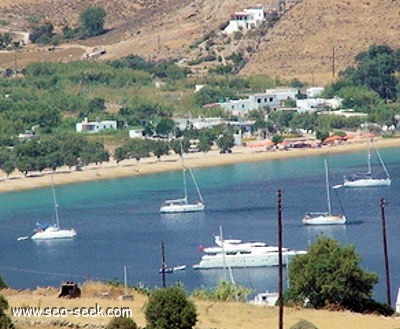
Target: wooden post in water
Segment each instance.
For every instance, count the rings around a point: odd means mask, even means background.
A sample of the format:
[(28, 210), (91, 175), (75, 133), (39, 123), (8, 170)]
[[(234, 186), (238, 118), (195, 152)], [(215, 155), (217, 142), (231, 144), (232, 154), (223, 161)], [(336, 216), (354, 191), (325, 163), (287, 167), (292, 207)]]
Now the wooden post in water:
[(381, 211), (382, 225), (383, 242), (384, 256), (385, 267), (386, 279), (386, 288), (387, 300), (387, 304), (391, 305), (391, 297), (390, 278), (389, 269), (388, 252), (387, 247), (386, 226), (385, 213), (384, 208), (386, 204), (387, 204), (385, 200), (382, 198), (380, 202)]
[(278, 190), (277, 195), (278, 200), (277, 200), (278, 222), (278, 256), (279, 278), (279, 285), (278, 289), (279, 297), (279, 329), (283, 329), (283, 313), (284, 309), (283, 300), (283, 273), (282, 250), (282, 218), (281, 195), (281, 190)]

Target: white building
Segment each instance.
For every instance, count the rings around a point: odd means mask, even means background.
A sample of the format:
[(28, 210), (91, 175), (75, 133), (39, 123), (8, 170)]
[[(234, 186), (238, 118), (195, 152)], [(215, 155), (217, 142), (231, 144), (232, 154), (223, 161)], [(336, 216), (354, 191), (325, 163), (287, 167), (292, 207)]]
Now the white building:
[(143, 131), (144, 133), (144, 129), (142, 128), (138, 129), (135, 129), (129, 130), (129, 134), (128, 132), (129, 138), (139, 138), (143, 139), (144, 138)]
[(227, 27), (223, 30), (227, 34), (231, 34), (238, 31), (243, 30), (248, 30), (255, 27), (259, 25), (265, 20), (264, 8), (260, 5), (253, 8), (247, 8), (240, 12), (235, 12), (232, 16)]
[(278, 88), (276, 89), (267, 89), (266, 92), (267, 95), (276, 95), (276, 97), (279, 103), (281, 103), (289, 99), (295, 100), (296, 99), (296, 95), (298, 95), (299, 91), (297, 88)]
[(308, 98), (306, 99), (296, 100), (296, 107), (299, 108), (299, 113), (304, 112), (312, 112), (328, 107), (332, 109), (337, 109), (341, 107), (343, 98), (335, 97), (331, 99), (317, 98)]
[(232, 100), (226, 101), (228, 102), (219, 103), (219, 106), (229, 111), (234, 115), (242, 116), (248, 113), (249, 111), (254, 110), (261, 109), (266, 107), (270, 107), (271, 109), (275, 109), (279, 106), (279, 102), (276, 94), (259, 93), (259, 94), (250, 95), (247, 99)]
[(85, 118), (81, 123), (77, 123), (76, 126), (76, 131), (79, 132), (92, 133), (96, 133), (102, 130), (108, 129), (112, 129), (116, 130), (117, 128), (117, 122), (114, 120), (110, 120), (100, 121), (100, 120), (93, 122), (88, 122), (88, 118)]
[(306, 92), (307, 98), (315, 98), (319, 96), (323, 93), (324, 89), (323, 87), (311, 87), (307, 89), (306, 88)]
[(208, 118), (204, 118), (198, 117), (200, 118), (180, 119), (176, 119), (175, 122), (180, 130), (184, 130), (188, 128), (191, 125), (193, 128), (198, 129), (205, 129), (212, 128), (216, 126), (221, 125), (227, 123), (220, 117)]
[(232, 100), (226, 101), (228, 102), (219, 103), (219, 106), (229, 111), (234, 115), (237, 115), (241, 116), (248, 113), (249, 111), (254, 110), (260, 109), (268, 107), (272, 110), (276, 110), (282, 106), (283, 102), (289, 99), (295, 100), (298, 93), (298, 89), (294, 88), (279, 88), (277, 89), (268, 89), (263, 93), (259, 93), (251, 95), (246, 99)]

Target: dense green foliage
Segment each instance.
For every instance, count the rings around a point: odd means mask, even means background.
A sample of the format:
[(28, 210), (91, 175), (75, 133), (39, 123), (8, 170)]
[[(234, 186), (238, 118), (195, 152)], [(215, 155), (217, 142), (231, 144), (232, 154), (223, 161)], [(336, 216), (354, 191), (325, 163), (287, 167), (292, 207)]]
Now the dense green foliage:
[(400, 71), (400, 51), (393, 51), (389, 46), (383, 45), (374, 46), (369, 47), (368, 51), (358, 54), (355, 59), (358, 63), (357, 68), (350, 67), (340, 73), (342, 78), (349, 81), (354, 85), (359, 86), (365, 86), (374, 91), (385, 101), (390, 100), (394, 101), (397, 97), (397, 86), (399, 82), (395, 75)]
[(107, 324), (106, 329), (137, 329), (137, 325), (136, 324), (132, 318), (124, 317), (115, 317)]
[(7, 283), (5, 282), (1, 274), (0, 275), (0, 290), (1, 290), (8, 287)]
[(103, 8), (87, 7), (80, 15), (80, 21), (82, 25), (84, 30), (84, 34), (86, 37), (90, 37), (98, 35), (104, 33), (104, 25), (106, 16), (106, 12)]
[(9, 307), (9, 305), (7, 299), (2, 295), (0, 295), (0, 329), (10, 329), (14, 328), (14, 326), (11, 320), (5, 312)]
[[(122, 59), (103, 63), (82, 61), (67, 63), (32, 63), (23, 69), (24, 77), (0, 78), (0, 169), (9, 174), (16, 168), (23, 172), (53, 168), (66, 164), (71, 168), (77, 164), (100, 163), (109, 159), (108, 149), (114, 149), (117, 161), (133, 158), (138, 159), (150, 155), (159, 158), (175, 146), (166, 142), (144, 144), (128, 142), (128, 131), (131, 127), (144, 129), (143, 136), (150, 137), (156, 135), (182, 137), (189, 140), (197, 140), (201, 151), (207, 152), (215, 141), (222, 152), (229, 152), (233, 144), (232, 130), (222, 127), (198, 130), (189, 125), (182, 132), (178, 129), (172, 118), (219, 116), (228, 119), (236, 118), (220, 107), (202, 107), (206, 104), (233, 99), (246, 98), (248, 94), (256, 93), (285, 84), (299, 87), (303, 85), (299, 80), (287, 81), (257, 75), (246, 78), (229, 75), (210, 75), (202, 77), (188, 77), (188, 70), (172, 62), (151, 63), (136, 55), (131, 55)], [(317, 132), (322, 138), (326, 132), (334, 130), (358, 130), (361, 123), (366, 121), (388, 126), (397, 124), (400, 113), (400, 104), (396, 102), (398, 89), (399, 51), (395, 51), (386, 46), (375, 46), (357, 56), (358, 66), (348, 69), (341, 73), (341, 79), (325, 88), (325, 97), (343, 97), (345, 106), (369, 115), (365, 118), (347, 118), (318, 113), (298, 113), (294, 111), (273, 111), (268, 108), (252, 111), (245, 117), (257, 121), (253, 129), (262, 129), (276, 135), (299, 133), (304, 130)], [(75, 133), (75, 124), (86, 118), (91, 121), (116, 119), (118, 130), (98, 133), (97, 137)], [(33, 35), (37, 40), (54, 38), (51, 22), (36, 26)], [(84, 12), (89, 24), (93, 20), (101, 24), (105, 12), (90, 7)], [(36, 141), (25, 141), (17, 136), (27, 130), (34, 130)], [(70, 154), (66, 144), (80, 145), (71, 147), (74, 153)], [(205, 85), (200, 91), (193, 92), (196, 85)], [(383, 80), (371, 78), (377, 71)], [(100, 32), (101, 28), (95, 24), (92, 30)], [(80, 136), (90, 144), (84, 145)], [(241, 60), (237, 53), (233, 58)], [(384, 84), (384, 88), (378, 84), (380, 80)], [(185, 153), (189, 147), (185, 141)]]
[(291, 263), (289, 267), (289, 288), (286, 292), (286, 299), (299, 303), (306, 303), (310, 306), (318, 309), (331, 305), (336, 305), (357, 312), (373, 312), (377, 310), (386, 314), (394, 313), (388, 305), (387, 307), (372, 300), (373, 291), (373, 287), (378, 281), (378, 277), (376, 273), (368, 272), (362, 269), (359, 264), (361, 259), (352, 246), (341, 247), (338, 242), (329, 238), (320, 237), (315, 244), (310, 247), (307, 254), (296, 257)]
[[(87, 7), (84, 11), (80, 13), (79, 19), (81, 24), (78, 28), (73, 29), (66, 25), (62, 30), (62, 34), (58, 35), (54, 31), (54, 26), (50, 21), (40, 24), (35, 20), (35, 24), (31, 26), (31, 32), (29, 38), (32, 43), (47, 44), (53, 44), (55, 45), (64, 40), (79, 38), (87, 38), (102, 34), (105, 32), (104, 27), (106, 16), (106, 11), (102, 8)], [(0, 50), (1, 48), (1, 34), (0, 36)]]
[(197, 321), (196, 309), (194, 303), (189, 300), (183, 287), (177, 285), (166, 288), (154, 290), (150, 295), (145, 311), (145, 315), (148, 329), (168, 329), (172, 328), (177, 329), (190, 329), (194, 327)]

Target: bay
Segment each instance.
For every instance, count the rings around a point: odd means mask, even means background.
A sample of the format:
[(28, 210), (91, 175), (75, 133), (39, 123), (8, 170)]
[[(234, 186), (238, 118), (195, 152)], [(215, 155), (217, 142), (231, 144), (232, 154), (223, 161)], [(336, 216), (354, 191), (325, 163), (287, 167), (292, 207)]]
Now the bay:
[[(344, 174), (366, 169), (366, 153), (362, 152), (238, 164), (219, 167), (194, 169), (207, 208), (204, 213), (190, 214), (159, 215), (159, 206), (165, 199), (182, 197), (181, 172), (175, 172), (67, 185), (57, 185), (57, 175), (55, 179), (61, 222), (63, 228), (75, 227), (79, 235), (74, 241), (17, 241), (18, 237), (30, 234), (37, 221), (54, 221), (54, 214), (51, 188), (0, 194), (0, 272), (11, 287), (20, 289), (41, 286), (59, 286), (63, 281), (114, 280), (123, 281), (123, 266), (127, 267), (129, 284), (137, 285), (141, 284), (151, 288), (163, 285), (158, 270), (161, 265), (161, 240), (165, 243), (168, 266), (187, 265), (187, 270), (167, 275), (167, 285), (182, 282), (189, 291), (201, 287), (212, 288), (229, 275), (224, 270), (192, 270), (192, 265), (200, 261), (199, 245), (212, 246), (214, 237), (222, 226), (225, 238), (264, 241), (272, 245), (277, 245), (277, 189), (282, 190), (282, 207), (284, 246), (294, 249), (306, 249), (322, 235), (336, 239), (343, 245), (354, 245), (364, 269), (378, 273), (380, 281), (374, 288), (375, 299), (386, 302), (385, 272), (383, 250), (380, 199), (384, 198), (389, 203), (385, 208), (389, 253), (392, 298), (394, 302), (400, 282), (399, 226), (400, 166), (399, 147), (379, 150), (392, 177), (392, 186), (381, 188), (347, 189), (333, 190), (331, 196), (333, 210), (339, 210), (343, 207), (349, 221), (345, 226), (304, 226), (300, 221), (306, 211), (321, 211), (326, 209), (324, 158), (328, 159), (331, 185), (342, 183)], [(255, 269), (233, 269), (234, 280), (256, 291), (277, 290), (277, 268), (259, 268)]]

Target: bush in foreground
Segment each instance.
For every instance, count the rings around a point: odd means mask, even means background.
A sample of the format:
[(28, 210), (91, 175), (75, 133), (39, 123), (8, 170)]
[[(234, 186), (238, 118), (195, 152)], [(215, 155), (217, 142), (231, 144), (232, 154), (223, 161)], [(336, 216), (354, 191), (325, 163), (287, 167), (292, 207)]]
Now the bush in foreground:
[(341, 247), (337, 241), (324, 237), (320, 237), (315, 244), (310, 247), (307, 254), (295, 257), (288, 268), (289, 274), (289, 288), (286, 292), (286, 300), (301, 304), (306, 304), (317, 309), (324, 308), (333, 305), (356, 312), (363, 313), (369, 313), (376, 312), (385, 315), (391, 315), (395, 311), (388, 305), (379, 303), (370, 298), (373, 294), (373, 287), (378, 281), (378, 274), (366, 271), (360, 267), (361, 258), (356, 252), (354, 246), (349, 246)]
[(154, 290), (151, 294), (145, 311), (145, 315), (148, 329), (190, 329), (194, 327), (197, 321), (197, 317), (195, 305), (187, 297), (184, 288), (178, 285), (176, 285), (171, 287)]
[(137, 325), (136, 324), (132, 318), (124, 317), (114, 317), (109, 323), (106, 328), (107, 329), (137, 329)]

